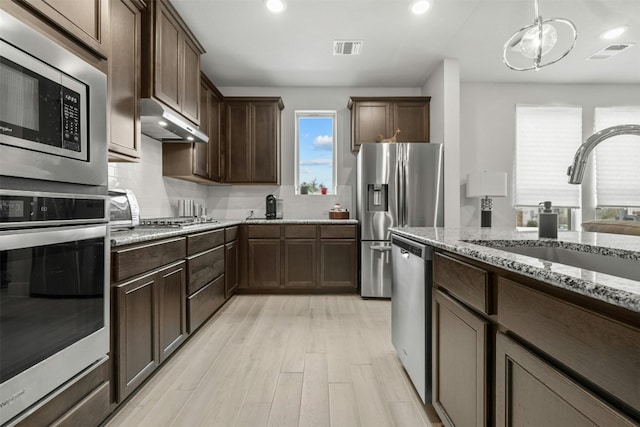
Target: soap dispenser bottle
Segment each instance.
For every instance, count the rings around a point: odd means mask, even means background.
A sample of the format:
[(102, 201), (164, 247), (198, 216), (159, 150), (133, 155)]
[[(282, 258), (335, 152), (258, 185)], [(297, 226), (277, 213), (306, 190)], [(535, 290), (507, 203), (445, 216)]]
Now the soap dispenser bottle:
[(539, 206), (543, 206), (539, 213), (539, 238), (557, 238), (558, 224), (558, 214), (553, 212), (552, 208), (552, 204), (550, 201), (540, 202)]

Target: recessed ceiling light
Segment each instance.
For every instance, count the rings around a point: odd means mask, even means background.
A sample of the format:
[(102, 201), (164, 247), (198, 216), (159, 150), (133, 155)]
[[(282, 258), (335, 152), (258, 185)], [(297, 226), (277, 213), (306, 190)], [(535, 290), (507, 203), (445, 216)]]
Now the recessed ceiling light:
[(274, 13), (278, 13), (284, 11), (286, 8), (286, 4), (284, 0), (265, 0), (265, 4), (268, 9), (272, 12)]
[(159, 125), (164, 127), (168, 125), (167, 124), (165, 121), (159, 121), (158, 123)]
[(193, 138), (195, 137), (189, 136), (188, 135), (187, 140), (192, 141), (195, 139)]
[(599, 36), (603, 39), (608, 40), (614, 39), (618, 37), (624, 33), (629, 28), (626, 26), (621, 26), (605, 31)]
[(417, 15), (426, 13), (429, 10), (430, 6), (430, 2), (427, 0), (417, 0), (413, 2), (412, 1), (410, 8), (411, 12)]

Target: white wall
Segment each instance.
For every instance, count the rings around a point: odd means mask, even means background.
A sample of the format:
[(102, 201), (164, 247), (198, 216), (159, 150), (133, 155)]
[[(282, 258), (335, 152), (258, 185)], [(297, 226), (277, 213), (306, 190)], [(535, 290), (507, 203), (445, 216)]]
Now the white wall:
[[(460, 179), (465, 182), (467, 173), (480, 170), (503, 171), (508, 173), (508, 198), (494, 198), (493, 227), (515, 227), (515, 211), (512, 206), (512, 177), (515, 140), (515, 104), (560, 105), (583, 106), (583, 140), (593, 133), (594, 107), (602, 106), (640, 105), (640, 85), (575, 85), (462, 83), (460, 92), (461, 110)], [(465, 190), (460, 194), (461, 208), (461, 225), (477, 227), (480, 221), (480, 203), (479, 199), (465, 197)], [(583, 221), (594, 218), (593, 175), (588, 169), (582, 186), (583, 213)], [(572, 159), (568, 159), (568, 167)]]
[(460, 223), (460, 118), (460, 82), (458, 61), (453, 59), (445, 59), (429, 77), (422, 89), (423, 96), (431, 96), (430, 107), (430, 142), (444, 142), (444, 223), (446, 227), (459, 227)]

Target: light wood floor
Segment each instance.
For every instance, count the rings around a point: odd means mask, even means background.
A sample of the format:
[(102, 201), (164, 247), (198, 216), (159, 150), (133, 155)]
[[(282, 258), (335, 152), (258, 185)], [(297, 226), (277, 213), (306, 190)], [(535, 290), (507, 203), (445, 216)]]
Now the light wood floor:
[(425, 411), (396, 355), (390, 339), (390, 301), (363, 300), (357, 295), (279, 296), (263, 296), (243, 295), (234, 297), (179, 350), (121, 409), (106, 426), (242, 426), (340, 426), (351, 427), (386, 426), (411, 427), (439, 425), (428, 420), (437, 420), (431, 408)]

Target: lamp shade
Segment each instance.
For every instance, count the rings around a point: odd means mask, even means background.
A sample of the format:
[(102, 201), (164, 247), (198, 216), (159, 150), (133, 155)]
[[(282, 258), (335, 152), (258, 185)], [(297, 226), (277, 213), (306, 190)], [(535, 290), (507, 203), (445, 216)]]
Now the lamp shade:
[(482, 172), (476, 172), (468, 174), (467, 178), (466, 193), (466, 197), (503, 197), (507, 196), (507, 176), (506, 172), (490, 172), (484, 171)]

